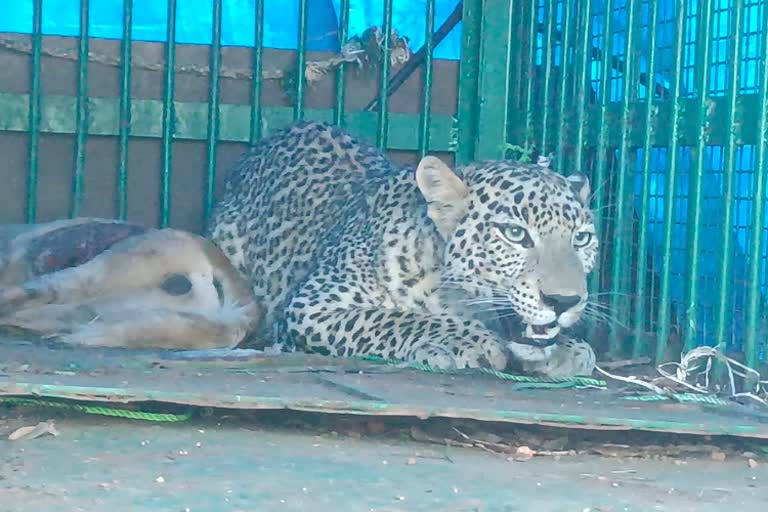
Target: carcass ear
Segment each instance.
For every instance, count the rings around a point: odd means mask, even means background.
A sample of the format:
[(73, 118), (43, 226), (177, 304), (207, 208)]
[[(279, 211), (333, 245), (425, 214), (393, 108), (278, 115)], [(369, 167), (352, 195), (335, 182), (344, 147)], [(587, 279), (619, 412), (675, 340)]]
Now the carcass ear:
[(428, 214), (435, 224), (443, 237), (449, 236), (456, 228), (459, 222), (466, 212), (468, 190), (465, 184), (443, 161), (433, 156), (426, 156), (420, 161), (416, 171), (416, 181), (418, 187), (428, 204)]

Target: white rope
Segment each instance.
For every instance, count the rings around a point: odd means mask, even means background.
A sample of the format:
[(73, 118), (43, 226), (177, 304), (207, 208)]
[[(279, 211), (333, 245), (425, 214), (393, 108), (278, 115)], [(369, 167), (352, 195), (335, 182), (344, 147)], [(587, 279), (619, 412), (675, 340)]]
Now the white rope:
[[(768, 406), (768, 392), (765, 387), (768, 381), (762, 379), (758, 371), (724, 355), (717, 347), (702, 346), (694, 349), (683, 355), (679, 363), (673, 362), (664, 363), (657, 366), (657, 371), (665, 378), (695, 392), (705, 394), (716, 394), (722, 390), (715, 389), (710, 377), (714, 359), (722, 362), (727, 370), (728, 384), (728, 390), (730, 398), (744, 397), (753, 399), (764, 405)], [(737, 376), (741, 381), (741, 387), (737, 382)]]
[[(702, 346), (694, 349), (682, 355), (680, 362), (668, 362), (657, 365), (656, 369), (662, 378), (649, 381), (633, 376), (625, 377), (610, 373), (596, 366), (596, 370), (600, 373), (611, 379), (645, 388), (661, 395), (671, 395), (675, 393), (674, 385), (683, 387), (690, 391), (705, 395), (721, 395), (724, 390), (714, 383), (710, 375), (715, 360), (720, 361), (724, 366), (727, 372), (728, 382), (728, 397), (732, 399), (739, 398), (749, 398), (763, 405), (768, 406), (768, 381), (762, 379), (758, 371), (724, 355), (717, 347)], [(665, 380), (670, 384), (663, 385), (658, 382)]]

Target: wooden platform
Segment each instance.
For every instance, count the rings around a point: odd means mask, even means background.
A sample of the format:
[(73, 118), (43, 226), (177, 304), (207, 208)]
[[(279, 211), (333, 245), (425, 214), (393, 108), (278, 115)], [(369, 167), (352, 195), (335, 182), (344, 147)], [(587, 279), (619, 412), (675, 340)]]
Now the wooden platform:
[(527, 389), (519, 384), (488, 375), (469, 374), (445, 375), (375, 363), (335, 359), (299, 354), (270, 355), (244, 353), (246, 357), (234, 358), (184, 359), (181, 354), (142, 351), (59, 349), (26, 342), (3, 340), (0, 344), (0, 395), (46, 397), (115, 403), (148, 402), (240, 409), (284, 409), (331, 414), (382, 415), (422, 418), (441, 417), (590, 429), (640, 430), (708, 435), (719, 434), (768, 439), (768, 411), (739, 404), (721, 406), (668, 402), (641, 402), (625, 399), (626, 393), (615, 389)]

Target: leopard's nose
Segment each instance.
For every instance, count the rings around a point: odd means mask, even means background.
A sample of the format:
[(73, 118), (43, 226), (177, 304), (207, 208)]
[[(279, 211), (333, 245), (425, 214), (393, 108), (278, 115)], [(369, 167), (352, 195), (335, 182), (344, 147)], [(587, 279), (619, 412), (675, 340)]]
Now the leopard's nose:
[(553, 310), (558, 317), (563, 313), (575, 306), (580, 302), (581, 298), (579, 295), (544, 294), (541, 294), (542, 302), (547, 306), (553, 309)]

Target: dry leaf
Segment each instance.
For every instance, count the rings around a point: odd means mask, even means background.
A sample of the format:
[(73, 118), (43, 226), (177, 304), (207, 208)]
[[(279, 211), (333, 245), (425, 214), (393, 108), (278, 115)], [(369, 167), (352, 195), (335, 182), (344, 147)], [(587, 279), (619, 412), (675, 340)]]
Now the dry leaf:
[(516, 450), (514, 457), (515, 461), (525, 461), (529, 460), (535, 456), (536, 452), (527, 446), (519, 446)]
[(9, 441), (15, 441), (33, 439), (48, 434), (56, 436), (60, 434), (59, 433), (56, 428), (53, 420), (49, 420), (44, 422), (41, 422), (34, 426), (27, 426), (17, 429), (8, 436)]

